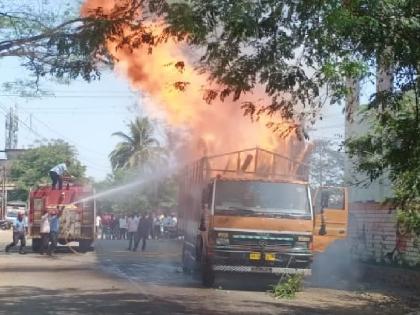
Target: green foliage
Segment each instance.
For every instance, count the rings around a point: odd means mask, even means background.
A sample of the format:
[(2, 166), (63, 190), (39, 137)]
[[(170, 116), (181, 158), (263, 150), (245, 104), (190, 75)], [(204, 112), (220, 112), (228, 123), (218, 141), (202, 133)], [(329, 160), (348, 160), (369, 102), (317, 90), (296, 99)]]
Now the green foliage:
[(397, 217), (400, 224), (402, 224), (405, 228), (407, 232), (415, 234), (420, 237), (420, 203), (413, 203), (408, 206), (408, 210), (405, 211), (401, 210), (398, 211), (398, 217)]
[(71, 163), (69, 169), (69, 173), (77, 179), (83, 178), (85, 169), (77, 159), (77, 153), (75, 148), (62, 140), (52, 140), (47, 144), (28, 150), (13, 161), (10, 171), (10, 177), (16, 184), (18, 189), (29, 191), (27, 190), (36, 185), (49, 183), (49, 170), (56, 165), (68, 159)]
[[(119, 214), (142, 213), (153, 210), (160, 209), (174, 209), (176, 205), (177, 191), (177, 183), (173, 177), (169, 177), (157, 180), (151, 180), (145, 184), (136, 186), (122, 190), (117, 193), (101, 198), (97, 202), (98, 210), (103, 213), (107, 212)], [(139, 179), (139, 175), (131, 170), (116, 170), (103, 181), (95, 184), (96, 189), (98, 193), (128, 184), (132, 183)]]
[(164, 150), (159, 146), (159, 142), (154, 137), (154, 127), (147, 117), (142, 118), (138, 117), (128, 125), (129, 129), (129, 133), (127, 134), (123, 132), (116, 132), (112, 135), (122, 138), (124, 141), (118, 143), (115, 149), (110, 154), (110, 158), (111, 164), (114, 170), (119, 169), (134, 169), (143, 170), (148, 167), (152, 167), (154, 163), (158, 163), (162, 161)]
[[(344, 84), (347, 77), (362, 78), (375, 76), (368, 70), (377, 62), (394, 65), (393, 74), (400, 89), (406, 90), (415, 84), (420, 54), (419, 36), (420, 28), (418, 1), (412, 0), (395, 1), (391, 0), (306, 1), (276, 0), (255, 1), (247, 0), (230, 1), (224, 0), (192, 0), (172, 2), (168, 8), (167, 19), (169, 25), (166, 32), (196, 47), (205, 47), (200, 66), (211, 73), (209, 77), (222, 88), (209, 93), (211, 99), (233, 95), (233, 99), (246, 98), (245, 94), (258, 85), (263, 86), (272, 100), (259, 103), (244, 103), (245, 113), (254, 116), (263, 113), (278, 113), (287, 118), (298, 118), (303, 105), (306, 120), (315, 120), (319, 115), (319, 108), (325, 104), (324, 91), (329, 94), (331, 103), (336, 103), (349, 92)], [(381, 98), (379, 94), (372, 97), (372, 105)]]
[(287, 275), (281, 278), (277, 284), (273, 286), (272, 292), (275, 297), (285, 299), (283, 298), (289, 299), (294, 298), (297, 292), (301, 291), (303, 287), (303, 275), (299, 274), (295, 274), (291, 275)]

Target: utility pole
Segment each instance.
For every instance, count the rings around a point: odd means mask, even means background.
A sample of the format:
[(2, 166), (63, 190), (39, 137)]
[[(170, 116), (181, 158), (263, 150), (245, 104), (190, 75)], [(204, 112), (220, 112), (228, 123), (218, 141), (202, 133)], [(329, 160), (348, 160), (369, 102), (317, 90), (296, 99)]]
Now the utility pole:
[(1, 215), (1, 219), (3, 219), (5, 218), (5, 214), (7, 201), (6, 180), (6, 168), (7, 167), (3, 166), (2, 171), (2, 198)]
[(323, 161), (323, 144), (320, 144), (319, 149), (320, 147), (319, 155), (320, 171), (320, 186), (323, 187), (323, 164), (324, 166)]
[(6, 134), (5, 143), (5, 149), (15, 149), (17, 148), (18, 140), (18, 132), (19, 128), (18, 121), (17, 106), (15, 106), (15, 108), (10, 107), (8, 114), (5, 117), (5, 136)]

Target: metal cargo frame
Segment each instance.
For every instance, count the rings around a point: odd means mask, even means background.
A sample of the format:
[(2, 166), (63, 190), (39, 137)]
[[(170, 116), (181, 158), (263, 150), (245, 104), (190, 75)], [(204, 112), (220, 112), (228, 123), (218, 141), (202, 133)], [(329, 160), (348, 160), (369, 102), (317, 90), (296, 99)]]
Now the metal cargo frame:
[(256, 148), (247, 149), (216, 155), (201, 158), (185, 168), (183, 176), (183, 185), (188, 185), (200, 183), (211, 178), (225, 178), (241, 180), (256, 179), (271, 181), (277, 181), (281, 180), (288, 181), (308, 182), (309, 176), (309, 166), (302, 162), (297, 161), (283, 155), (264, 149), (256, 147)]

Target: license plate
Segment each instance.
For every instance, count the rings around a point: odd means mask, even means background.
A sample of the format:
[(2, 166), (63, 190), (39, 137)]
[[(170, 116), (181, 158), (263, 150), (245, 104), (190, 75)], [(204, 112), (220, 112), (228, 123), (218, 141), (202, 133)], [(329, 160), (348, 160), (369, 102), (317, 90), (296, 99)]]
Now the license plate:
[(268, 261), (274, 261), (276, 260), (276, 256), (275, 253), (265, 253), (265, 260)]
[(250, 260), (261, 260), (261, 253), (259, 252), (251, 252), (249, 256)]
[(266, 273), (270, 273), (272, 272), (272, 268), (270, 267), (251, 267), (251, 271), (254, 272)]

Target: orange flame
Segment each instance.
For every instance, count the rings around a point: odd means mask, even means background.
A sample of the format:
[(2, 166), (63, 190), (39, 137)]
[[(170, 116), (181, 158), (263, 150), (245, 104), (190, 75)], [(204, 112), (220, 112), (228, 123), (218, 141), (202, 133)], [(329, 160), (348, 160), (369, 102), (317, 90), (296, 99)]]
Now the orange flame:
[[(148, 52), (148, 47), (141, 47), (133, 50), (116, 48), (117, 44), (111, 41), (108, 42), (108, 49), (117, 59), (116, 69), (128, 78), (132, 88), (143, 93), (142, 103), (146, 106), (149, 115), (163, 117), (172, 127), (185, 129), (189, 135), (190, 148), (183, 153), (188, 152), (188, 160), (204, 153), (214, 154), (254, 147), (258, 146), (276, 151), (284, 155), (292, 155), (291, 146), (299, 143), (294, 136), (290, 136), (285, 139), (281, 138), (266, 127), (267, 118), (263, 118), (257, 122), (252, 122), (248, 117), (244, 117), (239, 103), (226, 100), (222, 102), (216, 100), (209, 105), (203, 99), (204, 91), (209, 85), (206, 74), (199, 74), (190, 63), (186, 53), (190, 56), (194, 52), (174, 41), (169, 41), (154, 47), (152, 53)], [(82, 8), (82, 13), (100, 7), (104, 10), (111, 10), (116, 3), (123, 4), (123, 0), (87, 0)], [(248, 98), (254, 101), (268, 97), (256, 89)], [(176, 65), (179, 61), (184, 61), (182, 72)], [(175, 82), (186, 82), (177, 87), (173, 86)], [(302, 144), (298, 145), (302, 150)]]

